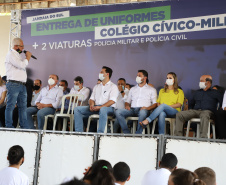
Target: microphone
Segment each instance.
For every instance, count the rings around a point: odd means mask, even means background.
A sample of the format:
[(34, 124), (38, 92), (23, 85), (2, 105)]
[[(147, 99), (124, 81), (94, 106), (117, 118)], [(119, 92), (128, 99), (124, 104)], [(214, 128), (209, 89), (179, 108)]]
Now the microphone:
[[(37, 60), (37, 58), (35, 56), (31, 55), (32, 58)], [(26, 50), (22, 51), (26, 54), (27, 51)]]

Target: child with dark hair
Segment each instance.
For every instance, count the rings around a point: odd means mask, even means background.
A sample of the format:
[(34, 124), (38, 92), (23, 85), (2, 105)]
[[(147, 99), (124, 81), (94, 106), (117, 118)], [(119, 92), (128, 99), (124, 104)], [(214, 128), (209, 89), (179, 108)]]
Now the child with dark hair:
[(95, 185), (115, 185), (115, 179), (113, 175), (113, 170), (111, 165), (108, 161), (104, 160), (98, 160), (97, 162), (96, 160), (86, 173), (83, 179), (84, 182), (88, 184)]
[(205, 185), (207, 184), (203, 182), (203, 181), (198, 178), (197, 174), (194, 173), (188, 170), (184, 169), (176, 169), (178, 170), (174, 170), (171, 174), (169, 178), (168, 185)]
[(118, 163), (114, 165), (113, 170), (113, 174), (115, 178), (116, 182), (115, 184), (118, 185), (123, 185), (127, 182), (125, 181), (129, 181), (130, 177), (130, 169), (128, 165), (124, 162), (118, 162)]
[(7, 160), (9, 161), (9, 167), (7, 167), (1, 170), (0, 173), (0, 185), (9, 185), (7, 184), (14, 185), (29, 185), (29, 180), (27, 176), (22, 172), (19, 169), (19, 167), (23, 164), (24, 160), (24, 151), (22, 147), (18, 145), (14, 145), (16, 146), (13, 146), (9, 149), (8, 154)]

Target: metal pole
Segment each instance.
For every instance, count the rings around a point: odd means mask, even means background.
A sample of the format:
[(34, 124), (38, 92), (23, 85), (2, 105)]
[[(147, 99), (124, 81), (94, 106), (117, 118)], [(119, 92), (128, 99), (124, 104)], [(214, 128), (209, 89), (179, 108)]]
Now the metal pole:
[(42, 135), (42, 131), (40, 131), (38, 132), (38, 136), (37, 147), (36, 152), (35, 167), (34, 178), (33, 185), (37, 185), (38, 181), (38, 173), (39, 163), (40, 155), (41, 147)]

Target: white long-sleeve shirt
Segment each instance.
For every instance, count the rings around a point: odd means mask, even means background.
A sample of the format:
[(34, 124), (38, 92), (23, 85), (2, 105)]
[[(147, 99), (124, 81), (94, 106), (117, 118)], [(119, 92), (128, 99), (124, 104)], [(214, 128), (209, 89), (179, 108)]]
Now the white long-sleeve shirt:
[(13, 49), (11, 49), (8, 53), (6, 57), (5, 63), (5, 67), (6, 71), (7, 80), (13, 80), (22, 82), (26, 82), (27, 80), (26, 66), (28, 65), (28, 60), (26, 59), (22, 59), (21, 55), (15, 50)]
[(45, 104), (52, 104), (52, 105), (56, 110), (61, 104), (61, 103), (63, 95), (63, 90), (56, 85), (56, 86), (52, 87), (54, 88), (49, 89), (49, 86), (44, 87), (40, 92), (40, 93), (38, 97), (35, 102), (35, 104), (39, 102)]
[[(70, 92), (69, 94), (80, 94), (84, 96), (82, 105), (84, 106), (88, 105), (88, 99), (90, 94), (90, 90), (88, 88), (84, 87), (79, 91), (74, 89), (74, 87), (73, 87)], [(80, 98), (79, 101), (81, 101)]]
[(132, 109), (133, 108), (138, 107), (148, 107), (156, 103), (157, 99), (157, 93), (156, 89), (146, 84), (142, 87), (141, 87), (137, 85), (133, 87), (130, 89), (128, 97), (126, 101), (127, 103), (131, 104)]

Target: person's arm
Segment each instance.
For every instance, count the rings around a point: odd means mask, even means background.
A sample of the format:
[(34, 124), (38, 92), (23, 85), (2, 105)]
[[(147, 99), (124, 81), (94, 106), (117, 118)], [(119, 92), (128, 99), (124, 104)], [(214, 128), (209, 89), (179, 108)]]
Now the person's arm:
[(110, 93), (110, 97), (108, 101), (109, 102), (107, 102), (100, 106), (95, 106), (94, 109), (96, 111), (100, 110), (100, 108), (105, 107), (109, 107), (115, 103), (116, 103), (118, 95), (119, 95), (119, 91), (117, 86), (115, 85), (113, 85)]
[(53, 105), (51, 104), (47, 104), (39, 103), (37, 104), (36, 104), (38, 109), (40, 109), (48, 107), (53, 107)]
[(94, 111), (95, 101), (96, 89), (97, 85), (95, 85), (93, 89), (93, 92), (92, 93), (89, 101), (90, 111)]
[(115, 101), (111, 100), (110, 100), (104, 104), (100, 106), (95, 106), (94, 109), (93, 107), (94, 111), (98, 111), (103, 107), (109, 107), (115, 103)]
[(183, 105), (184, 99), (184, 94), (182, 90), (178, 89), (179, 93), (178, 91), (178, 96), (177, 103), (176, 103), (172, 105), (169, 106), (173, 108), (177, 109), (175, 108), (179, 108)]
[(193, 94), (193, 98), (189, 101), (189, 106), (188, 107), (189, 109), (193, 109), (195, 105), (195, 98), (197, 91)]
[(42, 98), (42, 94), (43, 88), (40, 92), (40, 93), (35, 101), (35, 105), (37, 105), (38, 107), (38, 103), (39, 105)]
[(50, 104), (45, 104), (46, 107), (52, 107), (56, 109), (61, 105), (61, 103), (63, 95), (63, 91), (62, 90), (58, 90), (57, 95), (55, 100), (56, 100), (54, 103)]
[[(82, 94), (84, 97), (83, 98), (83, 102), (87, 101), (88, 98), (90, 94), (90, 91), (87, 87)], [(81, 101), (81, 99), (78, 100)]]
[(95, 101), (91, 99), (89, 101), (90, 111), (94, 111)]
[(5, 92), (2, 92), (1, 96), (0, 105), (4, 103), (7, 91), (3, 91)]
[(175, 108), (179, 108), (183, 105), (181, 103), (178, 103), (170, 105), (170, 107)]
[(132, 105), (127, 102), (125, 102), (125, 109), (130, 110), (131, 106)]
[(125, 102), (125, 109), (130, 110), (131, 106), (132, 97), (132, 93), (133, 89), (130, 89), (129, 93)]
[(151, 100), (151, 105), (148, 107), (141, 107), (140, 110), (144, 109), (148, 110), (152, 110), (156, 108), (157, 106), (157, 93), (156, 89), (153, 88), (152, 92), (151, 93), (150, 102)]
[[(28, 64), (28, 62), (30, 58), (28, 56), (26, 59), (22, 60), (21, 59), (19, 56), (17, 56), (13, 51), (12, 54), (11, 54), (9, 59), (12, 65), (20, 69), (25, 69)], [(29, 53), (27, 53), (29, 52), (25, 53), (29, 56), (30, 51)]]

